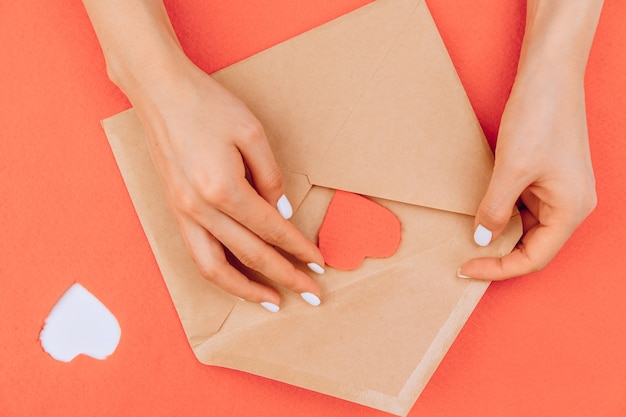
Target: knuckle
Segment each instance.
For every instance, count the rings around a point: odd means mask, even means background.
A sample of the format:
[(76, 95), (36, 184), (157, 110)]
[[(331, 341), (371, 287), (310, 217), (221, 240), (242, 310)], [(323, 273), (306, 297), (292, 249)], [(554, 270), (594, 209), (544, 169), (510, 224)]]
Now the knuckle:
[(479, 211), (479, 215), (490, 220), (496, 224), (506, 224), (509, 220), (511, 216), (511, 210), (500, 203), (495, 202), (491, 202), (486, 204), (481, 205)]
[(523, 275), (536, 273), (544, 269), (547, 265), (549, 261), (537, 259), (529, 257), (523, 268), (520, 269), (516, 275)]
[(265, 259), (261, 252), (255, 251), (249, 251), (245, 252), (238, 256), (239, 261), (246, 267), (253, 270), (257, 271), (261, 271), (265, 264)]
[(198, 200), (197, 196), (193, 191), (189, 189), (179, 190), (174, 193), (173, 204), (176, 209), (181, 212), (185, 214), (190, 215), (194, 213), (197, 209), (198, 204)]
[(522, 251), (526, 258), (525, 266), (521, 272), (521, 274), (529, 274), (538, 272), (544, 269), (549, 263), (554, 255), (538, 254), (534, 252), (531, 253), (527, 248), (525, 244), (520, 242), (518, 249)]
[(528, 177), (529, 173), (529, 160), (526, 158), (520, 157), (517, 154), (515, 158), (510, 156), (496, 162), (501, 169), (501, 173), (506, 173), (507, 177), (510, 178), (524, 179)]
[(197, 266), (202, 276), (206, 279), (212, 282), (217, 281), (219, 277), (222, 273), (224, 265), (219, 262), (212, 260), (202, 259), (198, 259), (196, 256), (192, 255), (192, 258)]
[(275, 166), (261, 179), (265, 187), (266, 188), (274, 191), (278, 191), (282, 190), (283, 186), (283, 182), (282, 173), (278, 166)]
[(239, 126), (240, 131), (239, 135), (244, 141), (252, 143), (261, 141), (265, 140), (265, 135), (263, 127), (259, 121), (255, 117), (251, 117)]
[(286, 240), (286, 235), (285, 231), (281, 228), (276, 227), (272, 227), (265, 232), (263, 236), (265, 241), (274, 246), (282, 247)]
[(292, 289), (296, 289), (298, 286), (298, 281), (295, 267), (292, 267), (283, 279), (282, 285), (287, 288)]
[(214, 207), (223, 207), (232, 199), (235, 189), (233, 181), (223, 178), (219, 176), (197, 175), (194, 181), (194, 185), (202, 199)]

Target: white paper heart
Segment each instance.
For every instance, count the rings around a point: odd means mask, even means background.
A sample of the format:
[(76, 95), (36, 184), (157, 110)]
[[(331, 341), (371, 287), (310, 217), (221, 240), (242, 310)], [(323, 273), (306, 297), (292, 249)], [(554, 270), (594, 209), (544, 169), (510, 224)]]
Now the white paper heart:
[(39, 338), (43, 349), (55, 359), (64, 362), (69, 362), (81, 353), (93, 358), (102, 360), (114, 352), (119, 342), (121, 330), (117, 320), (107, 307), (81, 285), (75, 283), (63, 294), (46, 319)]

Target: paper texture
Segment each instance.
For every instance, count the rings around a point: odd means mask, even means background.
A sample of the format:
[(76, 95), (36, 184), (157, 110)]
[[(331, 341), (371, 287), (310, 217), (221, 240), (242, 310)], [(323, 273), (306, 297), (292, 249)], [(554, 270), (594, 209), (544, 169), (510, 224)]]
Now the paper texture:
[(279, 314), (270, 314), (255, 304), (238, 301), (202, 278), (186, 250), (149, 157), (141, 126), (132, 109), (104, 121), (103, 126), (194, 353), (202, 363), (234, 368), (349, 400), (400, 415), (406, 415), (489, 284), (456, 278), (456, 271), (465, 261), (476, 256), (501, 255), (511, 250), (521, 234), (521, 220), (516, 214), (502, 236), (485, 249), (472, 243), (473, 216), (487, 187), (493, 165), (493, 157), (424, 1), (410, 0), (380, 0), (218, 72), (213, 76), (240, 97), (261, 121), (284, 175), (287, 194), (296, 210), (292, 222), (314, 241), (335, 188), (365, 195), (391, 210), (402, 223), (402, 241), (395, 255), (387, 259), (367, 259), (358, 270), (346, 272), (329, 268), (323, 276), (312, 275), (321, 284), (323, 304), (315, 309), (303, 302), (298, 295), (280, 291), (283, 300)]

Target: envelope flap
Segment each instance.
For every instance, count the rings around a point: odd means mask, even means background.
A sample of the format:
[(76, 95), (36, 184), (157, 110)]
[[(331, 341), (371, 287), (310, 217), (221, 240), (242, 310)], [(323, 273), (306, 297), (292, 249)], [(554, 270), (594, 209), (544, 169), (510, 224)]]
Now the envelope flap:
[(493, 156), (428, 10), (423, 2), (412, 13), (334, 140), (318, 163), (310, 172), (309, 179), (314, 184), (407, 203), (461, 213), (474, 216), (488, 185), (493, 165)]
[[(279, 166), (286, 171), (308, 176), (310, 183), (372, 196), (450, 211), (473, 215), (487, 186), (493, 164), (493, 156), (425, 3), (417, 0), (377, 1), (352, 13), (349, 19), (339, 18), (218, 72), (213, 76), (240, 97), (262, 122)], [(310, 185), (300, 181), (294, 195), (302, 195)]]
[(393, 44), (405, 22), (420, 2), (419, 0), (397, 0), (375, 2), (291, 39), (215, 73), (211, 75), (242, 99), (262, 123), (278, 164), (284, 171), (308, 176), (318, 164), (335, 138)]

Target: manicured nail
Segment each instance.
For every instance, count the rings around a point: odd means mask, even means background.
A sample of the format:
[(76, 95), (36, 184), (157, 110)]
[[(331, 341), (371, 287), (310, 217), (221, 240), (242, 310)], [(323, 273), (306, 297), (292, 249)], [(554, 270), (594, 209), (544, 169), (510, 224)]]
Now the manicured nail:
[(486, 246), (491, 242), (492, 236), (492, 232), (488, 229), (483, 226), (484, 225), (479, 224), (476, 229), (474, 235), (474, 240), (477, 245), (482, 246)]
[(466, 275), (464, 275), (461, 273), (461, 269), (460, 267), (457, 271), (457, 277), (463, 279), (470, 279), (472, 278)]
[(286, 196), (286, 195), (283, 194), (280, 198), (277, 203), (277, 208), (279, 212), (284, 219), (289, 219), (291, 218), (293, 214), (293, 210), (291, 205), (289, 201)]
[(270, 302), (261, 302), (260, 304), (267, 310), (273, 313), (275, 313), (279, 311), (280, 309), (280, 307)]
[(309, 304), (313, 306), (319, 306), (321, 303), (321, 299), (314, 294), (309, 292), (304, 292), (300, 294), (303, 299)]
[(323, 274), (325, 271), (323, 267), (316, 263), (308, 263), (307, 266), (314, 272), (318, 274)]

